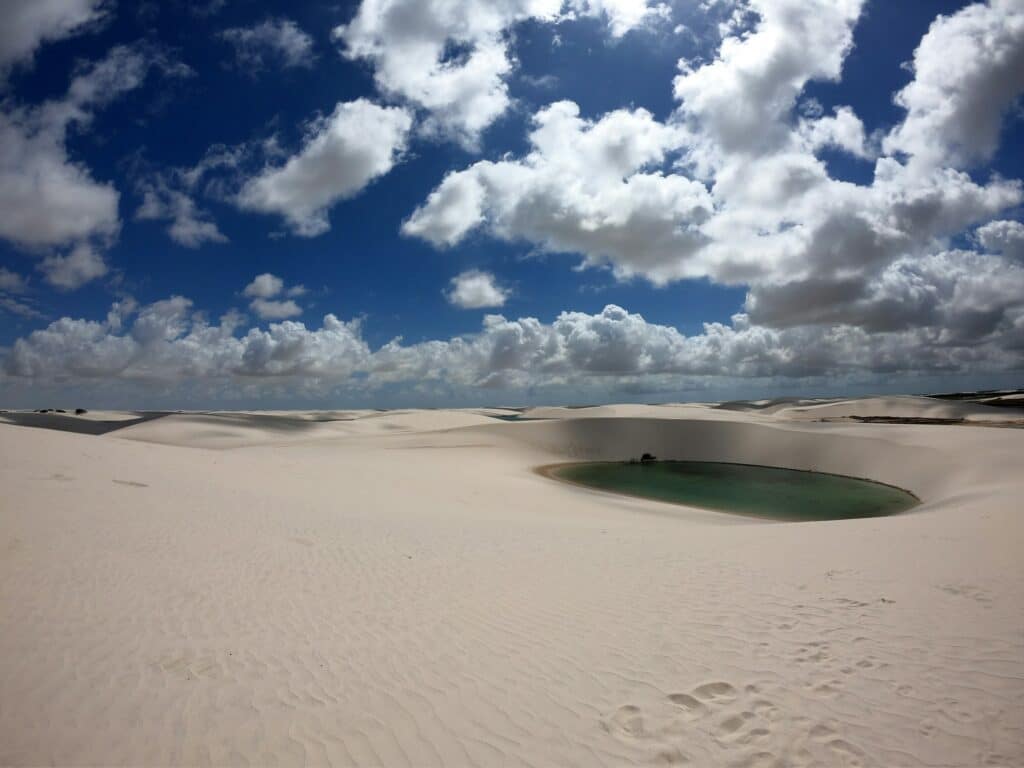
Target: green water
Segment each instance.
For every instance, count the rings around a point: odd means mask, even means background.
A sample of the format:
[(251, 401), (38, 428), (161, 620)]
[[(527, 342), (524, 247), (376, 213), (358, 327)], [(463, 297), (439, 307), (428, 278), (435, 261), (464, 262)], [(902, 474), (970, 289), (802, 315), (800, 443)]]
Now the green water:
[(553, 469), (551, 473), (556, 478), (601, 490), (722, 511), (792, 521), (806, 521), (883, 516), (903, 511), (919, 503), (912, 494), (892, 486), (839, 475), (729, 463), (678, 461), (659, 461), (647, 464), (633, 464), (621, 462), (601, 462), (564, 465)]

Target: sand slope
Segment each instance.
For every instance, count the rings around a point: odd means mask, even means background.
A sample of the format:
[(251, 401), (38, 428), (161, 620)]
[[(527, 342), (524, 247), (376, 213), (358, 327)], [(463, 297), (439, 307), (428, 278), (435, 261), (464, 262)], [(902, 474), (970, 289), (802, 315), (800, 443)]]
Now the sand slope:
[(156, 422), (139, 423), (119, 430), (115, 436), (119, 439), (196, 448), (221, 449), (240, 448), (261, 445), (285, 445), (362, 435), (396, 434), (494, 423), (494, 419), (473, 413), (428, 411), (408, 412), (355, 411), (351, 412), (312, 413), (306, 412), (283, 413), (263, 412), (255, 414), (232, 412), (170, 414)]
[(775, 414), (787, 418), (804, 418), (809, 419), (840, 418), (854, 416), (869, 417), (963, 419), (970, 421), (999, 421), (1020, 419), (1021, 414), (977, 403), (908, 396), (891, 396), (832, 401), (818, 403), (787, 405), (774, 409)]
[[(308, 414), (179, 414), (95, 436), (0, 424), (0, 765), (611, 765), (661, 763), (738, 766), (1015, 766), (1024, 763), (1024, 526), (1020, 513), (1024, 430), (966, 426), (917, 426), (806, 422), (790, 416), (691, 406), (621, 406), (515, 424), (470, 411)], [(710, 458), (847, 472), (903, 485), (923, 498), (922, 507), (899, 517), (783, 525), (582, 490), (539, 477), (532, 466), (581, 458), (622, 458), (649, 450), (665, 458)]]
[(166, 414), (161, 412), (90, 411), (86, 414), (78, 415), (71, 413), (39, 413), (28, 411), (0, 411), (0, 424), (33, 427), (85, 434), (100, 435), (153, 419), (161, 418)]

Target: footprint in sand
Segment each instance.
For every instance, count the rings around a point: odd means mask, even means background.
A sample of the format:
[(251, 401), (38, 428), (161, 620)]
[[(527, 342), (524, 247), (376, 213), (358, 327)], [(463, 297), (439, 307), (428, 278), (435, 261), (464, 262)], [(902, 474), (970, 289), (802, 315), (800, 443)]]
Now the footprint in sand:
[(694, 689), (694, 695), (700, 699), (707, 701), (722, 702), (735, 699), (737, 693), (735, 688), (727, 682), (712, 682), (699, 686)]
[(842, 766), (851, 766), (851, 768), (857, 768), (864, 765), (865, 754), (860, 748), (840, 738), (836, 738), (826, 743), (828, 747), (836, 759), (835, 765)]
[(741, 716), (732, 716), (722, 721), (718, 727), (720, 731), (729, 734), (735, 733), (737, 731), (745, 725), (745, 719)]
[(673, 693), (667, 697), (670, 702), (695, 718), (707, 714), (709, 710), (703, 703), (693, 696), (685, 693)]
[[(642, 751), (651, 760), (657, 764), (682, 765), (690, 763), (690, 758), (680, 747), (679, 740), (688, 734), (691, 716), (679, 714), (687, 711), (685, 706), (671, 703), (671, 696), (664, 703), (664, 708), (656, 707), (647, 714), (639, 706), (628, 704), (619, 707), (612, 716), (601, 722), (602, 727), (620, 741)], [(702, 707), (701, 703), (693, 700), (697, 706)]]
[(750, 706), (755, 715), (767, 721), (772, 722), (778, 719), (780, 714), (778, 708), (769, 701), (763, 699), (759, 699), (752, 702)]
[[(758, 686), (754, 684), (738, 687), (726, 681), (717, 680), (696, 685), (690, 692), (677, 692), (642, 703), (626, 703), (600, 721), (604, 730), (623, 743), (641, 751), (649, 759), (676, 764), (689, 761), (683, 750), (690, 746), (703, 743), (705, 751), (737, 750), (730, 765), (778, 765), (777, 755), (767, 750), (773, 740), (772, 725), (781, 716), (778, 707), (765, 697)], [(821, 741), (837, 736), (832, 732), (821, 732)]]
[(827, 740), (832, 737), (836, 736), (836, 731), (827, 725), (819, 723), (811, 728), (809, 735), (814, 739), (821, 741)]
[(633, 739), (645, 736), (644, 720), (640, 709), (633, 705), (624, 705), (619, 707), (611, 718), (601, 724), (614, 735), (626, 736)]
[(816, 694), (827, 697), (834, 697), (840, 694), (842, 686), (842, 681), (835, 679), (831, 679), (816, 684), (813, 681), (804, 686), (810, 689)]

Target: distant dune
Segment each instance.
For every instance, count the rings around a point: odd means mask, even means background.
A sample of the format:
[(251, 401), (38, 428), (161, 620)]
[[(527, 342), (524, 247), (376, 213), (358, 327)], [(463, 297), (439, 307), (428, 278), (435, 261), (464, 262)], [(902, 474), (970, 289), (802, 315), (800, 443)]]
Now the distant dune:
[[(1024, 764), (1024, 515), (1024, 429), (986, 426), (1024, 420), (1024, 412), (970, 402), (888, 397), (721, 404), (407, 411), (0, 414), (0, 765), (610, 765), (662, 763), (702, 766), (1014, 766)], [(923, 504), (894, 517), (812, 523), (777, 523), (576, 488), (541, 476), (532, 469), (558, 461), (626, 459), (648, 451), (663, 458), (740, 462), (841, 473), (886, 482), (914, 492)], [(858, 423), (853, 417), (963, 419), (951, 425)]]

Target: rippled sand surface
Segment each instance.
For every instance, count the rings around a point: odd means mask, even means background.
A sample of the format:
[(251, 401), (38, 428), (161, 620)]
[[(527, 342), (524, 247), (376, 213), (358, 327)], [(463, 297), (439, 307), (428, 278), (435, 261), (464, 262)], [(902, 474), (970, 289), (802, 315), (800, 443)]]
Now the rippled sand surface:
[[(509, 411), (448, 411), (186, 414), (124, 418), (120, 428), (67, 431), (61, 422), (0, 423), (0, 765), (615, 765), (657, 763), (736, 766), (1016, 766), (1024, 764), (1024, 472), (1024, 430), (962, 425), (859, 424), (812, 419), (816, 402), (710, 406), (608, 406), (592, 409), (533, 409), (521, 423), (493, 418)], [(889, 518), (779, 524), (591, 491), (552, 481), (531, 470), (546, 463), (625, 459), (647, 451), (665, 458), (743, 462), (847, 473), (908, 488), (923, 500), (913, 511)], [(826, 403), (825, 415), (931, 415), (933, 402), (894, 398)]]

